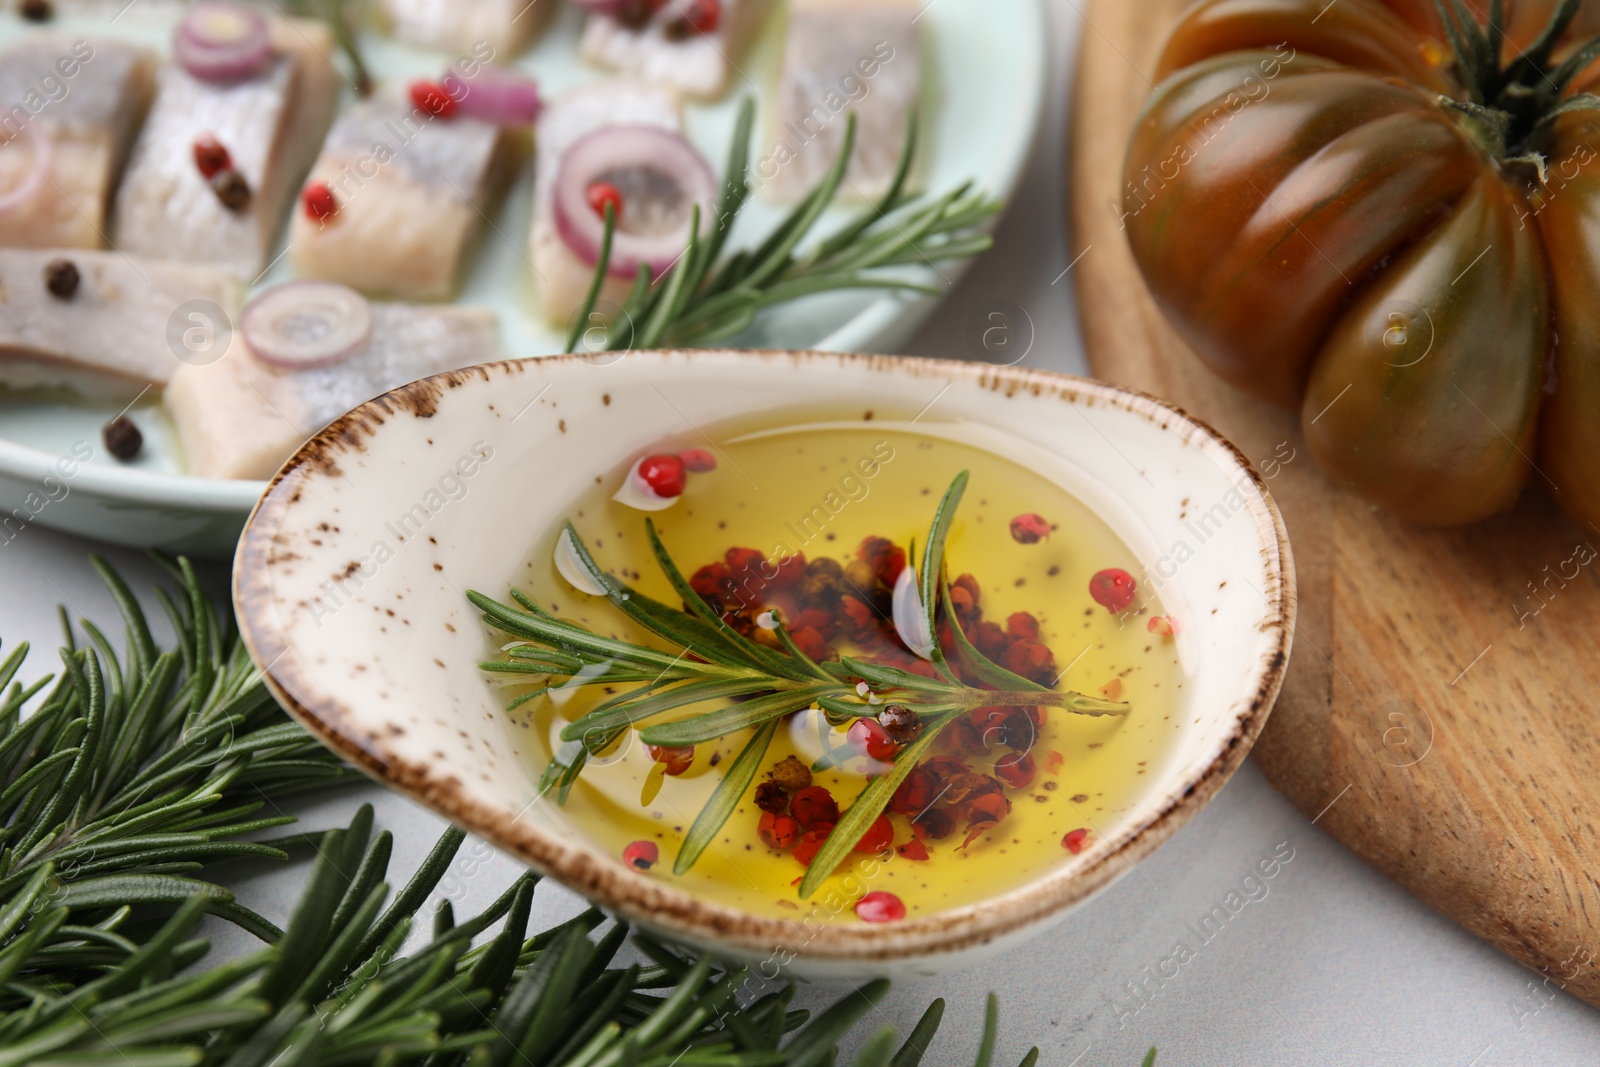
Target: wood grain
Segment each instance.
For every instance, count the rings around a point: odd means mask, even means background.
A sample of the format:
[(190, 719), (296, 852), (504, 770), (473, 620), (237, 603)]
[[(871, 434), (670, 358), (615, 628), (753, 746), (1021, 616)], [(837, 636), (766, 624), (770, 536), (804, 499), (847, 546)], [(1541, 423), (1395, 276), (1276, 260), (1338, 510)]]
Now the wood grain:
[(1286, 686), (1253, 755), (1271, 782), (1318, 825), (1435, 909), (1587, 1001), (1600, 1005), (1600, 845), (1593, 812), (1600, 789), (1600, 558), (1600, 531), (1565, 518), (1536, 484), (1514, 512), (1464, 530), (1437, 531), (1408, 526), (1329, 486), (1308, 457), (1295, 416), (1259, 404), (1213, 378), (1166, 324), (1138, 275), (1116, 217), (1125, 137), (1152, 86), (1149, 76), (1165, 31), (1187, 0), (1089, 0), (1083, 32), (1068, 162), (1074, 254), (1085, 253), (1073, 272), (1092, 367), (1097, 376), (1172, 400), (1232, 439), (1266, 475), (1285, 517), (1298, 565), (1300, 623)]

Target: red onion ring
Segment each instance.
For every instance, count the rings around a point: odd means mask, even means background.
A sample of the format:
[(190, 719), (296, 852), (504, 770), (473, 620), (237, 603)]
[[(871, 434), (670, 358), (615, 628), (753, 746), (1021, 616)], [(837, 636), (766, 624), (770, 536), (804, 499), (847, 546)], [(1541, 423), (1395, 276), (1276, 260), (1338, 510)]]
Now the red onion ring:
[(486, 67), (469, 80), (454, 73), (446, 74), (441, 83), (446, 93), (457, 103), (460, 113), (503, 127), (527, 126), (534, 123), (542, 109), (542, 101), (536, 80), (515, 73)]
[[(597, 263), (604, 233), (604, 221), (588, 203), (587, 187), (609, 174), (627, 168), (648, 168), (675, 182), (688, 202), (699, 205), (702, 233), (712, 224), (720, 184), (707, 161), (681, 134), (660, 127), (641, 125), (611, 125), (595, 130), (571, 145), (561, 158), (554, 181), (553, 204), (557, 230), (566, 244), (587, 264)], [(688, 242), (690, 213), (686, 205), (682, 224), (669, 230), (653, 234), (631, 232), (623, 228), (631, 213), (626, 200), (613, 238), (608, 273), (621, 278), (634, 278), (641, 263), (649, 267), (652, 277), (658, 279), (683, 252)]]
[(256, 358), (269, 365), (290, 370), (304, 370), (333, 365), (364, 350), (370, 340), (373, 324), (371, 308), (365, 298), (349, 287), (332, 282), (298, 281), (280, 284), (252, 299), (242, 310), (239, 321), (242, 336)]
[[(0, 195), (0, 215), (8, 213), (32, 200), (44, 183), (53, 160), (53, 142), (49, 135), (41, 132), (30, 121), (23, 124), (20, 132), (26, 136), (30, 142), (34, 158), (32, 166), (19, 184), (10, 191)], [(18, 138), (12, 138), (6, 145), (14, 145)]]
[(191, 75), (204, 81), (227, 82), (242, 80), (258, 72), (272, 55), (269, 27), (264, 17), (251, 9), (223, 0), (205, 0), (188, 9), (174, 34), (173, 50), (175, 59)]

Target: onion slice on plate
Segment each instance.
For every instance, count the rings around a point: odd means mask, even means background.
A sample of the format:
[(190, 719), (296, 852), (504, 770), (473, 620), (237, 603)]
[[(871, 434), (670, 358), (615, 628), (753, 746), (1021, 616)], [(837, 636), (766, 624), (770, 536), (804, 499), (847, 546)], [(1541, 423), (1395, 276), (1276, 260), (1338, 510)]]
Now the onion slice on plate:
[[(556, 227), (564, 242), (587, 264), (597, 263), (604, 233), (604, 220), (589, 203), (589, 186), (602, 181), (617, 187), (624, 199), (613, 238), (608, 273), (623, 278), (634, 278), (641, 263), (649, 268), (652, 278), (659, 278), (682, 253), (688, 242), (692, 205), (699, 205), (702, 232), (713, 222), (719, 182), (705, 158), (681, 135), (660, 127), (641, 125), (611, 125), (595, 130), (572, 144), (562, 156), (555, 179), (552, 198)], [(651, 199), (663, 188), (676, 189), (682, 218), (666, 221), (650, 218)]]
[(16, 143), (25, 139), (28, 143), (25, 149), (32, 153), (32, 162), (28, 170), (14, 187), (0, 194), (0, 214), (5, 214), (31, 201), (45, 182), (53, 160), (53, 141), (49, 134), (39, 131), (32, 122), (25, 122), (17, 135), (0, 145), (0, 150), (16, 151), (24, 148)]
[(537, 118), (542, 108), (542, 101), (536, 80), (513, 72), (483, 67), (475, 77), (464, 78), (454, 72), (445, 75), (441, 83), (447, 94), (456, 102), (461, 113), (501, 127), (530, 126)]
[(205, 0), (188, 8), (174, 35), (173, 50), (175, 59), (191, 75), (204, 81), (231, 82), (250, 77), (260, 70), (272, 54), (269, 28), (265, 18), (259, 13), (241, 5), (220, 0)]
[(242, 336), (257, 360), (282, 369), (301, 370), (332, 365), (363, 351), (369, 342), (373, 324), (371, 308), (366, 299), (347, 286), (329, 282), (300, 281), (281, 284), (257, 296), (244, 307), (239, 318)]

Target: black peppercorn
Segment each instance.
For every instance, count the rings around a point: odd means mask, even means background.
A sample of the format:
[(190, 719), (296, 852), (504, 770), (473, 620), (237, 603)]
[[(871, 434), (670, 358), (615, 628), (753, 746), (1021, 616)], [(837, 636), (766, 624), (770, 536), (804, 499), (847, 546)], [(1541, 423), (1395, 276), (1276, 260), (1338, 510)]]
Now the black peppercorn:
[(757, 786), (754, 799), (757, 806), (760, 810), (776, 814), (786, 813), (789, 803), (788, 795), (784, 788), (775, 781), (768, 780), (761, 783)]
[(46, 264), (43, 274), (45, 287), (54, 296), (63, 300), (70, 299), (77, 291), (80, 281), (80, 276), (74, 262), (64, 259), (55, 259)]
[(879, 725), (894, 742), (905, 744), (920, 734), (923, 724), (918, 714), (907, 706), (899, 704), (888, 704), (881, 709), (878, 716)]
[(792, 792), (808, 787), (812, 780), (811, 770), (806, 764), (791, 755), (775, 765), (772, 772), (773, 780), (781, 787)]
[(127, 461), (137, 456), (142, 447), (142, 434), (136, 425), (125, 415), (121, 415), (105, 425), (102, 432), (103, 440), (108, 451), (118, 460)]
[(210, 185), (221, 203), (232, 211), (239, 212), (244, 210), (249, 206), (251, 199), (251, 189), (246, 179), (235, 170), (229, 168), (217, 172), (210, 180)]
[(54, 16), (53, 8), (49, 0), (23, 0), (20, 9), (20, 13), (24, 19), (34, 22), (47, 22)]
[(675, 42), (681, 42), (690, 38), (695, 33), (693, 24), (686, 18), (678, 18), (666, 24), (663, 28), (664, 36), (669, 40)]

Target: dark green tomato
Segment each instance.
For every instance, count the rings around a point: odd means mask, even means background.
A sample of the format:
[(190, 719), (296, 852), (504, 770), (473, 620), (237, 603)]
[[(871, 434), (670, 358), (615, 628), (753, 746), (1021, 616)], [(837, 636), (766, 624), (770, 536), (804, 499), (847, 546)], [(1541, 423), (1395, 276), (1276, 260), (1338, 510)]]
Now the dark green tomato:
[[(1503, 150), (1477, 121), (1441, 104), (1441, 96), (1469, 100), (1432, 0), (1204, 0), (1187, 10), (1164, 49), (1157, 87), (1131, 135), (1121, 216), (1135, 258), (1164, 313), (1213, 371), (1245, 392), (1300, 412), (1310, 452), (1333, 480), (1403, 517), (1433, 525), (1473, 522), (1511, 505), (1529, 476), (1542, 477), (1573, 515), (1600, 523), (1600, 203), (1600, 112), (1572, 112), (1539, 131), (1531, 145), (1549, 162), (1543, 185), (1529, 164), (1502, 162)], [(1549, 20), (1553, 0), (1508, 5), (1508, 56), (1516, 56)], [(1600, 2), (1586, 4), (1569, 34), (1587, 33), (1600, 18)]]

